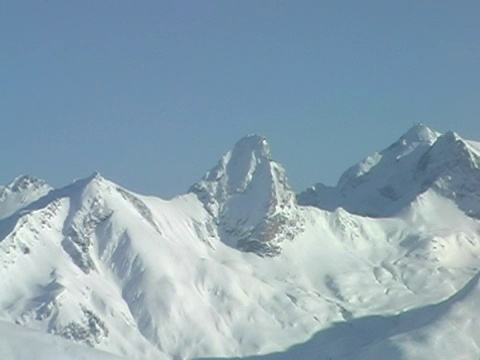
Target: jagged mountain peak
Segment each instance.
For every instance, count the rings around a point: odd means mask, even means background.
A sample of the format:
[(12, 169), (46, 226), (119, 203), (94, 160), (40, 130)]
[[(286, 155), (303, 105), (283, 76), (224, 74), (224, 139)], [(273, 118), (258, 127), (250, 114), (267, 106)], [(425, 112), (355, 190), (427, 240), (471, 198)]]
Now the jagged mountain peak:
[(446, 152), (445, 156), (449, 156), (447, 153), (451, 153), (450, 157), (455, 156), (463, 156), (467, 159), (474, 161), (478, 161), (480, 157), (480, 147), (478, 142), (466, 140), (457, 133), (452, 131), (449, 131), (444, 134), (440, 136), (432, 148), (445, 148)]
[(97, 171), (94, 171), (88, 178), (92, 180), (93, 181), (102, 181), (106, 179), (101, 175), (101, 173)]
[(472, 142), (466, 141), (458, 134), (452, 131), (449, 131), (439, 137), (436, 142), (432, 145), (421, 160), (419, 166), (420, 170), (425, 169), (432, 165), (441, 165), (441, 171), (447, 171), (453, 167), (456, 167), (462, 164), (475, 167), (475, 162), (478, 161), (479, 155), (477, 150), (472, 146)]
[(409, 129), (405, 134), (400, 137), (399, 141), (401, 141), (409, 144), (417, 142), (424, 142), (431, 143), (435, 142), (437, 138), (442, 134), (436, 131), (431, 129), (422, 123), (418, 123)]
[(25, 207), (41, 198), (54, 189), (43, 180), (30, 175), (22, 175), (17, 177), (7, 185), (4, 187), (0, 187), (0, 220), (13, 214), (17, 211)]
[(433, 130), (422, 124), (418, 124), (412, 127), (391, 145), (381, 151), (368, 156), (358, 163), (354, 165), (342, 174), (338, 182), (338, 187), (343, 189), (342, 192), (347, 192), (352, 188), (356, 188), (358, 184), (366, 182), (369, 179), (378, 179), (395, 171), (396, 168), (401, 174), (412, 167), (412, 163), (416, 163), (428, 148), (437, 141), (441, 134)]
[(37, 189), (41, 187), (49, 187), (49, 185), (43, 180), (33, 176), (24, 174), (17, 177), (4, 187), (4, 190), (8, 190), (14, 192), (18, 192), (22, 191), (27, 190)]
[(93, 172), (92, 174), (84, 178), (74, 180), (73, 182), (65, 187), (58, 190), (59, 194), (64, 194), (68, 196), (72, 195), (76, 193), (81, 194), (87, 192), (97, 192), (105, 190), (110, 187), (116, 185), (107, 179), (102, 176), (99, 172)]
[[(201, 180), (190, 188), (190, 192), (195, 193), (203, 204), (205, 208), (220, 225), (224, 233), (223, 239), (231, 245), (260, 253), (270, 252), (271, 248), (265, 249), (264, 244), (277, 244), (287, 226), (278, 224), (279, 219), (284, 219), (287, 213), (296, 213), (296, 207), (295, 196), (288, 183), (283, 167), (272, 159), (269, 145), (263, 136), (253, 134), (246, 136), (237, 142), (233, 148), (224, 155), (213, 169), (208, 172)], [(256, 251), (261, 243), (262, 251)], [(248, 238), (249, 245), (245, 246)], [(274, 226), (279, 229), (273, 231)], [(292, 235), (284, 235), (288, 238)]]
[(237, 152), (241, 153), (250, 152), (254, 154), (259, 157), (264, 157), (271, 160), (271, 154), (269, 145), (265, 137), (261, 135), (257, 134), (249, 134), (239, 140), (235, 145), (232, 152)]
[(442, 137), (447, 140), (452, 141), (463, 140), (458, 133), (457, 133), (453, 131), (447, 131)]
[(101, 183), (105, 181), (106, 180), (100, 173), (95, 171), (90, 175), (84, 178), (78, 179), (73, 182), (73, 184), (82, 185), (87, 185), (93, 183)]
[(465, 140), (455, 133), (450, 131), (440, 137), (429, 149), (420, 160), (416, 169), (415, 180), (420, 183), (421, 192), (431, 189), (452, 200), (456, 203), (458, 207), (471, 217), (480, 218), (480, 192), (479, 188), (480, 180), (480, 153), (475, 146), (475, 142)]
[(363, 215), (377, 216), (390, 216), (396, 214), (414, 201), (423, 192), (431, 190), (455, 201), (460, 209), (475, 217), (480, 216), (480, 208), (474, 204), (480, 196), (476, 191), (480, 177), (478, 170), (480, 166), (480, 153), (474, 142), (464, 140), (456, 133), (451, 131), (441, 134), (419, 123), (411, 128), (395, 142), (387, 148), (371, 155), (347, 170), (341, 177), (336, 187), (328, 187), (318, 184), (297, 196), (300, 204), (311, 205), (330, 210), (341, 206), (351, 212)]
[(239, 192), (246, 187), (251, 178), (253, 173), (263, 164), (268, 164), (272, 159), (269, 145), (264, 137), (256, 134), (252, 134), (244, 137), (237, 142), (234, 147), (223, 156), (215, 167), (206, 173), (201, 181), (224, 181), (228, 180), (225, 185), (228, 187), (228, 192)]
[(191, 187), (189, 191), (199, 194), (203, 200), (208, 211), (214, 216), (219, 216), (225, 203), (233, 196), (245, 193), (255, 185), (261, 186), (268, 196), (275, 195), (276, 192), (281, 191), (291, 192), (285, 178), (285, 174), (283, 168), (278, 164), (272, 160), (271, 154), (268, 143), (264, 137), (256, 134), (252, 134), (244, 137), (237, 142), (234, 147), (225, 154), (219, 161), (216, 166), (206, 173), (201, 180)]

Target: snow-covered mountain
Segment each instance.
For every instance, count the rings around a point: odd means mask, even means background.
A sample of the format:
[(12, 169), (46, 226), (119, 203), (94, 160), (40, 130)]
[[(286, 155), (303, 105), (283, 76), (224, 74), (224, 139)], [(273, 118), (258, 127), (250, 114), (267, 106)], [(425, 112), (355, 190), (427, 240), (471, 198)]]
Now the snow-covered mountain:
[(190, 191), (196, 194), (203, 203), (206, 210), (211, 214), (221, 233), (221, 238), (234, 247), (253, 252), (263, 256), (276, 256), (280, 251), (279, 243), (286, 239), (291, 240), (302, 231), (303, 221), (295, 202), (295, 195), (288, 185), (283, 167), (272, 160), (270, 150), (265, 138), (257, 135), (248, 135), (237, 143), (234, 148), (225, 155), (213, 169), (206, 173), (202, 180), (192, 186)]
[(346, 171), (340, 178), (338, 185), (332, 188), (319, 183), (298, 196), (299, 203), (303, 205), (311, 205), (330, 210), (340, 207), (357, 214), (378, 217), (396, 215), (415, 200), (422, 193), (433, 191), (453, 200), (468, 216), (480, 218), (480, 143), (462, 139), (457, 133), (449, 132), (442, 135), (421, 124), (415, 126), (389, 147), (366, 158)]
[(26, 175), (23, 175), (16, 178), (9, 184), (4, 187), (0, 186), (0, 219), (4, 219), (19, 210), (27, 206), (33, 202), (46, 195), (52, 188), (44, 181), (34, 177)]
[[(441, 134), (418, 124), (387, 149), (370, 156), (345, 172), (335, 188), (318, 184), (297, 196), (291, 191), (283, 167), (274, 161), (265, 138), (257, 135), (246, 136), (221, 158), (218, 164), (184, 194), (167, 201), (155, 197), (139, 195), (96, 174), (55, 190), (39, 179), (23, 176), (1, 190), (0, 217), (0, 321), (55, 335), (129, 359), (255, 358), (260, 359), (443, 359), (480, 357), (480, 341), (477, 284), (480, 271), (480, 143), (461, 139), (456, 133)], [(17, 344), (15, 338), (5, 342)]]

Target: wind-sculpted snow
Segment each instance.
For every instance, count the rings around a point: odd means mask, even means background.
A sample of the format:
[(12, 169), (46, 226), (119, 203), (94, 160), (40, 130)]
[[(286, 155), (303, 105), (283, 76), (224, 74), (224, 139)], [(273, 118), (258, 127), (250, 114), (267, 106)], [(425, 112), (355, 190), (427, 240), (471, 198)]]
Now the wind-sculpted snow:
[[(15, 200), (0, 223), (0, 319), (132, 359), (158, 360), (211, 358), (306, 359), (435, 359), (478, 358), (478, 294), (477, 275), (480, 270), (480, 223), (476, 215), (480, 145), (451, 133), (441, 135), (423, 126), (414, 127), (390, 147), (374, 155), (347, 171), (336, 188), (318, 187), (298, 198), (316, 207), (298, 205), (281, 166), (273, 161), (265, 138), (253, 134), (239, 141), (188, 193), (168, 201), (134, 193), (96, 174), (45, 194), (27, 185), (6, 187), (24, 190), (25, 202)], [(8, 349), (10, 358), (27, 358), (16, 345)], [(451, 338), (456, 347), (446, 347)]]

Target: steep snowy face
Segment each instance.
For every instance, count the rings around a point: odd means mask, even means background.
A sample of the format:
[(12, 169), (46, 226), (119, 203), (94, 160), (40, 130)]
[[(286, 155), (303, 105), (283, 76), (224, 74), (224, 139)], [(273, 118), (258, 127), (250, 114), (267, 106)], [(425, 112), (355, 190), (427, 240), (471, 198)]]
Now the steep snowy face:
[(417, 125), (411, 129), (397, 141), (385, 150), (370, 156), (346, 171), (341, 177), (336, 187), (329, 187), (318, 184), (299, 195), (299, 204), (311, 205), (330, 210), (342, 207), (353, 213), (378, 217), (394, 215), (410, 204), (421, 194), (427, 191), (433, 191), (455, 202), (460, 209), (471, 217), (480, 218), (480, 143), (464, 140), (457, 133), (449, 132), (442, 135), (422, 125)]
[(463, 140), (458, 134), (452, 132), (447, 132), (437, 140), (433, 146), (423, 155), (418, 164), (415, 175), (415, 179), (420, 184), (421, 192), (431, 188), (442, 195), (454, 201), (461, 210), (471, 217), (480, 218), (480, 144), (476, 142)]
[(419, 123), (410, 129), (394, 143), (389, 147), (366, 158), (346, 171), (340, 178), (337, 186), (333, 188), (318, 184), (299, 195), (299, 203), (303, 205), (312, 205), (331, 210), (341, 206), (352, 212), (365, 215), (378, 216), (390, 215), (407, 205), (418, 192), (418, 187), (414, 180), (415, 170), (421, 158), (430, 148), (435, 141), (439, 138), (440, 134)]
[(297, 208), (294, 195), (287, 182), (284, 169), (272, 159), (268, 144), (263, 136), (255, 135), (248, 135), (240, 140), (219, 162), (213, 169), (206, 173), (202, 180), (191, 187), (190, 191), (196, 194), (220, 227), (220, 235), (223, 241), (230, 245), (249, 252), (254, 252), (262, 256), (271, 256), (279, 253), (281, 241), (292, 238), (302, 230), (302, 221)]
[[(65, 187), (51, 191), (46, 195), (25, 207), (0, 223), (0, 300), (1, 318), (22, 325), (58, 335), (73, 341), (131, 356), (133, 350), (142, 349), (137, 356), (163, 359), (161, 352), (141, 335), (133, 302), (125, 288), (130, 284), (141, 286), (139, 267), (143, 265), (141, 256), (133, 247), (129, 234), (139, 233), (137, 244), (158, 242), (158, 230), (152, 218), (151, 210), (136, 196), (96, 174)], [(131, 265), (135, 258), (135, 270), (125, 272)]]
[(96, 244), (94, 231), (99, 224), (108, 217), (103, 214), (104, 208), (101, 202), (101, 194), (106, 194), (109, 190), (103, 185), (101, 176), (95, 175), (61, 189), (51, 191), (40, 199), (30, 204), (1, 223), (2, 237), (0, 244), (0, 263), (2, 267), (4, 281), (1, 285), (9, 287), (10, 292), (0, 297), (0, 304), (15, 304), (6, 313), (9, 318), (20, 324), (29, 324), (55, 334), (86, 343), (91, 346), (99, 344), (109, 332), (100, 318), (86, 301), (85, 293), (82, 293), (82, 274), (86, 275), (99, 267), (94, 261)]
[(362, 184), (368, 183), (373, 184), (379, 189), (380, 195), (392, 198), (401, 196), (407, 186), (406, 182), (411, 183), (411, 171), (422, 156), (438, 138), (439, 134), (423, 125), (419, 124), (408, 130), (403, 136), (390, 146), (379, 153), (373, 154), (346, 171), (341, 177), (338, 183), (340, 190), (346, 197), (351, 196), (355, 196), (356, 189)]
[[(386, 179), (378, 179), (379, 182), (384, 181), (391, 182), (397, 178), (401, 173), (402, 168), (407, 168), (416, 163), (422, 154), (436, 141), (440, 134), (428, 128), (422, 124), (418, 124), (410, 129), (387, 149), (369, 156), (346, 171), (339, 180), (338, 185), (343, 193), (347, 193), (358, 187), (360, 184), (375, 180), (379, 177), (382, 178), (389, 177)], [(392, 170), (396, 173), (391, 175)]]
[(20, 209), (32, 203), (47, 194), (52, 188), (43, 180), (27, 175), (23, 175), (16, 178), (9, 184), (4, 187), (0, 187), (0, 219), (3, 219), (11, 215)]

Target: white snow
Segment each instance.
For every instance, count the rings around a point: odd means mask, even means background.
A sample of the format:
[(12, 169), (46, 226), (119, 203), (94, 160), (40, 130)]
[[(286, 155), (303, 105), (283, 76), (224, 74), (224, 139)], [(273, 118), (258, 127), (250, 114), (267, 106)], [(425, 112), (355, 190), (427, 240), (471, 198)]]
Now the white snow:
[(16, 325), (3, 322), (0, 321), (0, 358), (3, 360), (30, 360), (34, 359), (39, 360), (88, 360), (92, 359), (99, 360), (120, 360), (120, 358), (108, 353), (75, 344), (59, 337), (27, 329)]
[(44, 181), (28, 175), (17, 176), (11, 183), (3, 187), (0, 186), (0, 219), (5, 219), (17, 211), (27, 206), (47, 194), (52, 188)]
[[(474, 215), (477, 208), (467, 199), (479, 189), (477, 144), (449, 134), (441, 135), (421, 125), (410, 130), (392, 146), (347, 171), (338, 188), (330, 189), (328, 200), (312, 192), (302, 195), (318, 207), (297, 205), (282, 167), (273, 160), (264, 138), (253, 134), (239, 141), (189, 192), (168, 201), (136, 194), (96, 174), (45, 194), (25, 192), (25, 204), (8, 207), (10, 214), (0, 222), (0, 320), (21, 325), (23, 329), (4, 339), (9, 358), (28, 358), (17, 345), (24, 336), (52, 341), (60, 354), (68, 343), (49, 333), (130, 359), (256, 358), (261, 359), (429, 359), (478, 358), (477, 274), (480, 270), (480, 222)], [(399, 199), (380, 200), (378, 189), (391, 185)], [(446, 348), (449, 337), (459, 349)], [(244, 245), (254, 239), (256, 248)], [(12, 325), (0, 324), (0, 330)], [(373, 210), (375, 216), (364, 215)]]

